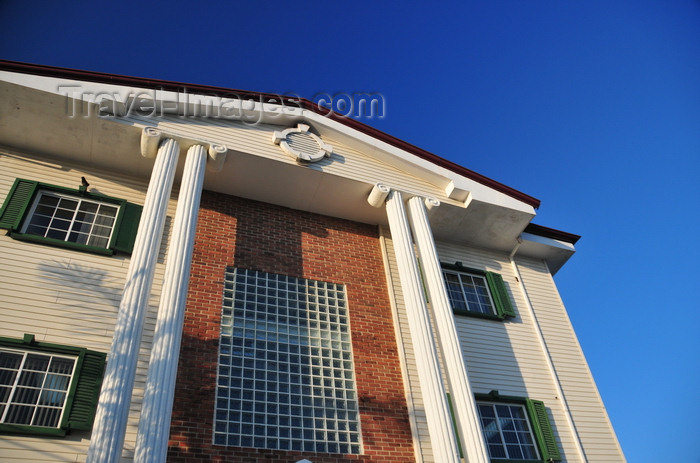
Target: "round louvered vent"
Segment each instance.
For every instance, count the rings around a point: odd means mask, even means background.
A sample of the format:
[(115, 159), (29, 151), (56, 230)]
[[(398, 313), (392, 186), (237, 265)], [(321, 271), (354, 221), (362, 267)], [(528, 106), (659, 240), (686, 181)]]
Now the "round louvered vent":
[(305, 163), (318, 161), (326, 157), (330, 157), (332, 151), (332, 147), (326, 144), (316, 135), (308, 131), (309, 126), (304, 124), (300, 124), (295, 128), (287, 129), (281, 132), (275, 132), (273, 135), (273, 142), (278, 145), (288, 154), (292, 156), (299, 162)]
[(296, 132), (287, 134), (286, 141), (289, 147), (294, 151), (298, 151), (303, 158), (310, 158), (316, 155), (321, 148), (320, 143), (308, 133)]

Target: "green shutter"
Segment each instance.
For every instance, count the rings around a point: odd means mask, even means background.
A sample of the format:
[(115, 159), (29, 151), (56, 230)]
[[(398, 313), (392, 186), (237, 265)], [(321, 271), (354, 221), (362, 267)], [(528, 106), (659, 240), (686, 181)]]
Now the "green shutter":
[(49, 428), (25, 425), (5, 424), (0, 424), (0, 432), (62, 436), (69, 430), (90, 430), (93, 423), (104, 371), (106, 354), (82, 348), (35, 341), (33, 335), (25, 334), (23, 338), (12, 338), (0, 337), (0, 346), (7, 346), (30, 352), (54, 353), (77, 356), (77, 360), (70, 390), (65, 405), (65, 413), (58, 428)]
[(77, 384), (75, 387), (71, 402), (67, 404), (67, 408), (68, 418), (67, 427), (76, 430), (90, 430), (93, 422), (103, 376), (106, 354), (94, 351), (86, 350), (78, 367), (77, 378)]
[[(78, 190), (21, 179), (16, 179), (0, 210), (0, 228), (8, 229), (14, 232), (18, 231), (38, 189), (46, 189), (72, 195), (82, 195), (97, 201), (104, 201), (120, 205), (120, 212), (116, 222), (112, 240), (109, 250), (98, 250), (92, 249), (91, 252), (106, 253), (110, 254), (114, 251), (128, 253), (132, 252), (143, 207), (126, 201), (98, 194), (86, 193)], [(77, 245), (67, 242), (54, 242), (27, 235), (13, 234), (18, 239), (42, 242), (46, 244), (52, 244), (86, 251), (86, 246)]]
[(118, 228), (115, 232), (116, 236), (112, 249), (116, 251), (130, 254), (132, 252), (142, 211), (142, 206), (127, 202), (125, 202), (120, 213), (120, 219), (118, 224)]
[(529, 399), (525, 402), (530, 416), (530, 420), (533, 426), (542, 457), (543, 461), (560, 461), (561, 457), (544, 403), (536, 400)]
[(38, 182), (21, 179), (16, 179), (0, 211), (0, 228), (15, 230), (19, 229), (22, 220), (27, 209), (30, 205), (34, 194), (37, 188)]
[(515, 311), (511, 303), (510, 298), (503, 279), (499, 273), (487, 272), (486, 277), (489, 288), (495, 304), (498, 315), (502, 318), (507, 317), (516, 317)]

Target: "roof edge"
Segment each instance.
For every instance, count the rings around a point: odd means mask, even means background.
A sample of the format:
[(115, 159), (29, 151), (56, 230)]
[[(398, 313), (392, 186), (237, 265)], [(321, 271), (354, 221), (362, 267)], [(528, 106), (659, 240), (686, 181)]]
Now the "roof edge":
[(523, 231), (527, 233), (557, 240), (572, 244), (576, 244), (581, 237), (582, 236), (535, 224), (530, 222)]
[(63, 78), (110, 84), (179, 92), (200, 93), (223, 97), (235, 94), (238, 98), (255, 100), (263, 103), (282, 104), (308, 110), (405, 151), (431, 163), (484, 185), (531, 206), (536, 209), (541, 205), (540, 200), (432, 153), (352, 118), (345, 117), (306, 99), (270, 93), (240, 90), (214, 86), (182, 83), (158, 79), (152, 79), (90, 71), (4, 60), (0, 60), (0, 70), (58, 78)]

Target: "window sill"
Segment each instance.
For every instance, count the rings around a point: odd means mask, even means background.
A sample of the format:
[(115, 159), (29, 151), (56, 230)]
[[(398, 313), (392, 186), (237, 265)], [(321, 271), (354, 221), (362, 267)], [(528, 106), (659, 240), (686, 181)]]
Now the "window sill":
[(10, 236), (14, 239), (57, 247), (95, 254), (110, 256), (114, 254), (114, 250), (99, 247), (86, 245), (33, 235), (15, 232), (10, 232)]
[(497, 315), (493, 314), (487, 314), (476, 312), (464, 310), (452, 310), (455, 315), (471, 317), (497, 321), (504, 321), (509, 317), (501, 317)]
[(65, 436), (67, 432), (65, 429), (53, 428), (47, 428), (35, 426), (10, 424), (0, 424), (0, 434), (15, 434), (34, 435), (57, 436)]

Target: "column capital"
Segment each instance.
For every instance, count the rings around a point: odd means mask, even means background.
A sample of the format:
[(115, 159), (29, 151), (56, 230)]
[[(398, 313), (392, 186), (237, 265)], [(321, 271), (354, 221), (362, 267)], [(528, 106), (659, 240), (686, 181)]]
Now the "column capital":
[(200, 145), (204, 147), (208, 153), (207, 162), (207, 168), (212, 171), (217, 172), (221, 170), (225, 161), (228, 150), (227, 146), (223, 144), (202, 140), (193, 139), (169, 133), (165, 133), (157, 127), (149, 126), (143, 128), (140, 142), (141, 156), (152, 159), (156, 157), (160, 144), (163, 139), (173, 139), (178, 143), (182, 150), (188, 150), (191, 146)]
[[(378, 183), (374, 185), (367, 198), (368, 203), (375, 208), (379, 208), (384, 205), (389, 195), (392, 191), (396, 191), (398, 193), (405, 193), (382, 183)], [(435, 208), (440, 206), (441, 202), (436, 198), (412, 194), (408, 194), (410, 199), (419, 198), (422, 200), (427, 211), (430, 211)]]
[(438, 199), (430, 197), (425, 197), (424, 199), (424, 203), (427, 210), (428, 211), (430, 211), (435, 208), (440, 207), (441, 203)]
[(140, 143), (141, 156), (151, 159), (155, 158), (157, 154), (160, 141), (162, 137), (161, 131), (154, 127), (144, 127), (142, 131)]
[(388, 186), (380, 183), (376, 183), (372, 189), (367, 199), (368, 203), (372, 206), (376, 208), (383, 206), (389, 194), (393, 190)]
[(226, 159), (228, 149), (225, 145), (217, 144), (211, 143), (213, 144), (209, 144), (208, 149), (207, 168), (212, 171), (216, 172), (220, 172)]

